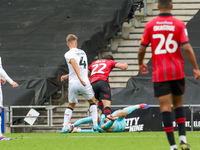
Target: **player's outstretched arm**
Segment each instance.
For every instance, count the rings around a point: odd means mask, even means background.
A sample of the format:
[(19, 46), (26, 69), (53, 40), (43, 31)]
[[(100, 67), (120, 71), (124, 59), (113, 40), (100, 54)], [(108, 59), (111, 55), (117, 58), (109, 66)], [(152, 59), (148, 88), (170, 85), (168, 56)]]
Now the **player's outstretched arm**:
[(65, 75), (62, 75), (61, 77), (61, 81), (63, 81), (67, 79), (68, 79), (69, 75), (69, 74)]
[(7, 74), (3, 68), (0, 68), (0, 76), (1, 76), (7, 81), (14, 87), (18, 87), (19, 85), (10, 78)]
[(195, 79), (199, 79), (200, 77), (200, 73), (196, 59), (193, 49), (189, 43), (187, 43), (183, 45), (183, 49), (188, 59), (192, 65), (194, 69), (193, 71), (194, 73)]
[(19, 86), (16, 82), (12, 82), (11, 85), (15, 88)]
[(126, 70), (128, 68), (128, 64), (126, 63), (116, 63), (115, 66), (115, 68), (120, 68), (118, 69)]
[(144, 57), (146, 52), (146, 47), (141, 45), (140, 45), (138, 53), (138, 59), (139, 69), (140, 73), (145, 74), (149, 73), (148, 72), (148, 69), (146, 64), (144, 63), (143, 62)]
[(76, 73), (78, 78), (79, 78), (80, 81), (83, 86), (86, 86), (86, 84), (83, 80), (80, 75), (80, 72), (79, 67), (75, 59), (73, 57), (71, 60), (70, 58), (70, 63), (71, 63), (73, 68)]

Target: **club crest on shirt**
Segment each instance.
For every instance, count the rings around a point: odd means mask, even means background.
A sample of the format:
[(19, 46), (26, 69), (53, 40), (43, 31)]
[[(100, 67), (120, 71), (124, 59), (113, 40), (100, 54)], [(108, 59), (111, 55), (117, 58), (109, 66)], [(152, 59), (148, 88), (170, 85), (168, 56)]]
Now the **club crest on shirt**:
[(144, 41), (144, 37), (142, 37), (141, 40), (142, 43)]

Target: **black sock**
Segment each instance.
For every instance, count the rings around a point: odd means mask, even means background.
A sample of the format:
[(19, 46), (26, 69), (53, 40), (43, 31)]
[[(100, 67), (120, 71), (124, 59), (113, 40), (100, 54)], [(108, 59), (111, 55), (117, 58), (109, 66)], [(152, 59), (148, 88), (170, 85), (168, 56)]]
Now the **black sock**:
[(106, 106), (103, 110), (104, 115), (105, 113), (105, 117), (108, 117), (106, 116), (111, 114), (111, 108), (107, 106), (107, 108)]
[(102, 112), (103, 114), (103, 105), (102, 101), (99, 101), (98, 103), (98, 107), (96, 108), (99, 108)]
[(174, 130), (172, 123), (172, 119), (171, 112), (165, 111), (167, 112), (163, 112), (162, 114), (162, 118), (164, 126), (164, 129), (167, 135), (168, 140), (170, 144), (171, 145), (175, 145), (175, 141), (173, 132)]
[(180, 108), (177, 108), (174, 110), (176, 119), (175, 122), (176, 120), (176, 124), (178, 124), (179, 137), (181, 135), (184, 135), (185, 137), (186, 133), (185, 123), (186, 119), (185, 117), (184, 108), (182, 107), (178, 107)]

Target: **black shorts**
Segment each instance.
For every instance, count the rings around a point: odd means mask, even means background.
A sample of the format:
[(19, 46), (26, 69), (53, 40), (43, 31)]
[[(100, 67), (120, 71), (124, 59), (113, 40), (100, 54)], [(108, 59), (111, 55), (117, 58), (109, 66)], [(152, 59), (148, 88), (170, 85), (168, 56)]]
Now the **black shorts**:
[(185, 87), (185, 79), (183, 78), (184, 79), (176, 80), (161, 82), (154, 82), (154, 93), (155, 97), (158, 97), (166, 95), (172, 93), (174, 95), (182, 95), (184, 93)]
[(98, 81), (97, 81), (91, 84), (95, 93), (95, 97), (97, 100), (101, 100), (103, 99), (112, 101), (111, 100), (111, 94), (109, 82), (108, 84), (106, 81), (100, 80)]

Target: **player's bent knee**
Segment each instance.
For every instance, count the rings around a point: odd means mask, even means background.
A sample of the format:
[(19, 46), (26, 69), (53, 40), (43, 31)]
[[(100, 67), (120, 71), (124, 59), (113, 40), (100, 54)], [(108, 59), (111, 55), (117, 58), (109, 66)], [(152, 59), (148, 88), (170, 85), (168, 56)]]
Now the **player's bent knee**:
[(105, 130), (105, 126), (103, 125), (101, 125), (101, 128)]
[(111, 102), (112, 101), (103, 99), (101, 100), (104, 105), (111, 105)]
[(75, 108), (76, 103), (69, 103), (68, 106), (69, 107), (73, 109)]
[(89, 100), (87, 101), (90, 103), (96, 102), (95, 101), (95, 97), (94, 96)]
[(164, 107), (160, 107), (161, 114), (163, 112), (171, 112), (171, 106), (170, 108), (168, 107), (162, 106)]
[(95, 103), (95, 100), (88, 100), (89, 104), (94, 103)]

